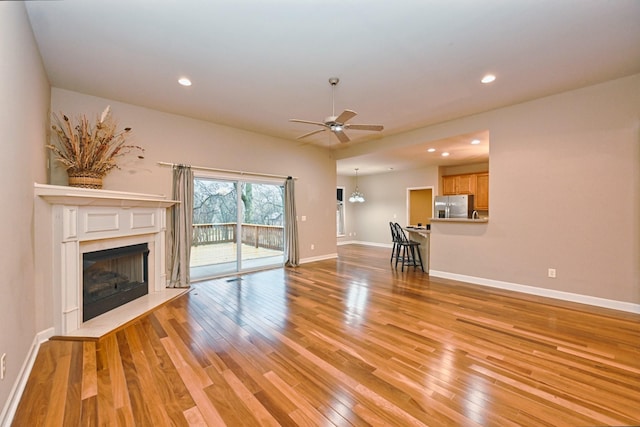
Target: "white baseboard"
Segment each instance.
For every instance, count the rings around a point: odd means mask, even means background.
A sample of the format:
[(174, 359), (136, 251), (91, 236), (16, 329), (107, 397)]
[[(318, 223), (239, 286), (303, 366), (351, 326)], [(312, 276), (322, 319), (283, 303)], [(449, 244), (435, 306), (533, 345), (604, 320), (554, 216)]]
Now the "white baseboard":
[(370, 246), (387, 248), (391, 249), (394, 245), (391, 243), (383, 243), (371, 242), (352, 240), (350, 241), (346, 241), (338, 242), (337, 244), (338, 246), (352, 244), (356, 244)]
[(16, 411), (35, 361), (41, 344), (46, 341), (54, 335), (54, 329), (50, 328), (36, 334), (16, 380), (2, 411), (0, 414), (0, 426), (7, 427), (11, 425)]
[(469, 283), (496, 288), (520, 292), (533, 295), (546, 297), (573, 302), (633, 313), (640, 314), (640, 304), (631, 303), (572, 293), (507, 282), (464, 275), (434, 270), (429, 270), (429, 276), (444, 278)]
[[(508, 282), (482, 278), (447, 272), (434, 270), (429, 270), (429, 275), (435, 277), (439, 277), (473, 284), (514, 291), (561, 300), (579, 303), (633, 313), (640, 314), (640, 304), (631, 303), (590, 296), (548, 289)], [(392, 244), (358, 241), (347, 241), (339, 243), (339, 245), (350, 244), (358, 244), (372, 246), (392, 248)]]
[(303, 264), (312, 262), (325, 260), (330, 259), (334, 259), (338, 257), (337, 253), (331, 253), (333, 254), (329, 254), (321, 256), (315, 257), (311, 257), (300, 259), (300, 264)]

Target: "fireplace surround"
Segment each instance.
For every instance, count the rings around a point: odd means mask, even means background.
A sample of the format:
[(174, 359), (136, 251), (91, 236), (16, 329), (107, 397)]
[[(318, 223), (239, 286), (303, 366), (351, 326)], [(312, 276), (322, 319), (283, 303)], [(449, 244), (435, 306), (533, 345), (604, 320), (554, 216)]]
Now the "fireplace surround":
[[(84, 260), (87, 254), (109, 254), (127, 247), (144, 247), (143, 268), (147, 270), (142, 276), (143, 285), (138, 284), (136, 292), (146, 294), (158, 293), (166, 289), (165, 251), (166, 209), (176, 202), (157, 195), (34, 184), (35, 198), (46, 202), (36, 206), (36, 236), (40, 253), (39, 269), (43, 275), (50, 276), (54, 332), (58, 335), (71, 335), (93, 317), (93, 308), (83, 308), (83, 302), (86, 296), (82, 288)], [(89, 317), (85, 316), (84, 310), (89, 311)], [(123, 275), (121, 271), (115, 273)]]

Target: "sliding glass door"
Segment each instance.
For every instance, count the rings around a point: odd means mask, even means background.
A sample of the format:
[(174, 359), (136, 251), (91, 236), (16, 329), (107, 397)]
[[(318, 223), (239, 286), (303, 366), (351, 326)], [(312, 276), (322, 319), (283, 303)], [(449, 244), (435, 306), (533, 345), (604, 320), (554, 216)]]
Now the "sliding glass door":
[(284, 186), (272, 184), (245, 182), (241, 183), (242, 219), (240, 223), (242, 244), (240, 257), (241, 267), (245, 269), (257, 269), (267, 266), (282, 265), (284, 261)]
[(245, 271), (282, 265), (284, 261), (284, 191), (283, 184), (242, 180), (231, 180), (203, 177), (195, 177), (194, 183), (193, 244), (191, 254), (191, 280), (200, 280)]

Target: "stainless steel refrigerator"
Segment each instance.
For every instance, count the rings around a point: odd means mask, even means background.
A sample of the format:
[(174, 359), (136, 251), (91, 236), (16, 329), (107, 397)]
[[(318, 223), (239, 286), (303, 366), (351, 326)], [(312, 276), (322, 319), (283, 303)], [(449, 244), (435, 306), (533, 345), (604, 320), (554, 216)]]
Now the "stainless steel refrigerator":
[(456, 195), (454, 196), (436, 196), (434, 206), (434, 218), (470, 218), (473, 210), (474, 200), (474, 195)]

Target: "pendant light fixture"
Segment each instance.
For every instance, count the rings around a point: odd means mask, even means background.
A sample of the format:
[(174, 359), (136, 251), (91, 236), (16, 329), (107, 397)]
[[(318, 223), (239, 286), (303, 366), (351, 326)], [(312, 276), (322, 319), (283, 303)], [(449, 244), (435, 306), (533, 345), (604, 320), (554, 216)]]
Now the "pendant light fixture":
[(349, 202), (354, 203), (362, 203), (365, 201), (364, 196), (360, 191), (359, 193), (357, 178), (358, 180), (358, 168), (355, 168), (356, 176), (356, 183), (355, 190), (351, 195), (349, 198)]

